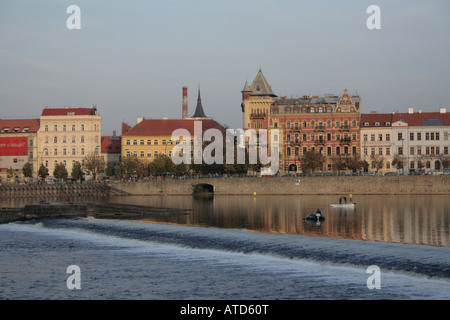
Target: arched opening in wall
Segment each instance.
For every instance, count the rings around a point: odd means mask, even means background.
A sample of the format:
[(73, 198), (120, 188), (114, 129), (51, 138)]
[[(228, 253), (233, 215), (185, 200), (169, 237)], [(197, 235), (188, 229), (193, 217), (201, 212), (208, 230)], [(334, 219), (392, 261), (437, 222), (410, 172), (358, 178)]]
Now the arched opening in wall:
[(214, 192), (214, 186), (210, 184), (198, 184), (193, 186), (193, 193), (196, 194), (213, 194)]
[(440, 170), (440, 162), (438, 159), (435, 163), (435, 170), (438, 171)]

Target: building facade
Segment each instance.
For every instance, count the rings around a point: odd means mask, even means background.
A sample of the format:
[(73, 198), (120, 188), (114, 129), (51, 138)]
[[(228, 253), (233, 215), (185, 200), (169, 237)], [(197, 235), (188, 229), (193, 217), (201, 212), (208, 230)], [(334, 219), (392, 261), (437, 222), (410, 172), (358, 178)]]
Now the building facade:
[(392, 122), (393, 114), (379, 114), (375, 112), (371, 112), (370, 114), (361, 114), (361, 125), (360, 129), (361, 143), (360, 147), (362, 151), (362, 159), (368, 163), (367, 171), (372, 171), (378, 174), (384, 174), (387, 172), (396, 171), (392, 163), (394, 157), (393, 146), (392, 147), (393, 139)]
[(53, 177), (53, 170), (58, 163), (64, 164), (70, 177), (73, 165), (76, 162), (83, 164), (86, 156), (92, 154), (96, 154), (100, 155), (101, 149), (101, 117), (96, 107), (88, 108), (45, 108), (42, 113), (40, 119), (40, 129), (38, 134), (39, 152), (39, 162), (45, 165), (49, 171), (49, 175)]
[(340, 96), (335, 95), (317, 96), (303, 96), (298, 98), (276, 97), (260, 69), (251, 86), (246, 83), (242, 92), (242, 100), (243, 124), (244, 130), (277, 129), (279, 133), (278, 139), (279, 145), (280, 171), (289, 172), (300, 172), (300, 157), (309, 151), (321, 153), (325, 158), (323, 170), (332, 171), (337, 163), (341, 162), (350, 157), (354, 156), (359, 158), (361, 152), (360, 147), (360, 117), (362, 110), (361, 98), (357, 95), (350, 96), (347, 90)]
[(407, 113), (393, 113), (392, 127), (393, 137), (392, 146), (395, 156), (399, 157), (402, 161), (403, 165), (401, 169), (406, 173), (414, 171), (421, 171), (425, 173), (441, 172), (445, 168), (449, 168), (450, 162), (449, 148), (450, 144), (449, 136), (450, 132), (450, 115), (445, 108), (440, 108), (439, 112), (416, 112), (410, 107)]
[(32, 177), (36, 179), (39, 165), (38, 158), (38, 143), (39, 119), (19, 119), (17, 120), (0, 120), (0, 182), (8, 181), (8, 170), (12, 171), (12, 175), (9, 179), (11, 182), (23, 179), (23, 168), (26, 163), (30, 163), (32, 166)]

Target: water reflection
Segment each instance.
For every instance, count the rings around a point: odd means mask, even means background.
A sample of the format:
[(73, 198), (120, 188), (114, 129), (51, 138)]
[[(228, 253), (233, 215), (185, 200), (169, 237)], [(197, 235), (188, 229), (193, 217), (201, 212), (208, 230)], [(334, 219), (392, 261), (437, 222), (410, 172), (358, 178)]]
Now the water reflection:
[[(349, 239), (418, 244), (441, 246), (450, 246), (449, 235), (450, 223), (449, 219), (450, 197), (444, 195), (410, 196), (397, 196), (377, 195), (353, 196), (353, 200), (356, 204), (355, 209), (332, 208), (328, 205), (332, 203), (338, 203), (338, 196), (216, 196), (207, 198), (186, 196), (145, 196), (113, 198), (114, 202), (155, 206), (193, 209), (192, 213), (187, 215), (154, 219), (145, 221), (180, 224), (195, 226), (207, 226), (225, 228), (239, 228), (257, 232), (343, 238)], [(315, 212), (319, 207), (327, 219), (318, 224), (303, 220), (308, 213)]]

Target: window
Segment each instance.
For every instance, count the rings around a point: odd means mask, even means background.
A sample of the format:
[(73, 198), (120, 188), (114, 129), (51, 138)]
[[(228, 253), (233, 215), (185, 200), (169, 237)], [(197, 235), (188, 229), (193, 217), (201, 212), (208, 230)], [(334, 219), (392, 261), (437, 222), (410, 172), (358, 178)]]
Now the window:
[(371, 134), (371, 141), (375, 141), (375, 134)]
[(352, 127), (356, 127), (357, 125), (356, 124), (356, 120), (352, 120)]
[(387, 147), (386, 150), (386, 155), (390, 155), (390, 147)]
[(398, 134), (398, 141), (401, 141), (403, 138), (402, 134), (400, 131)]
[(414, 165), (415, 165), (413, 160), (412, 162), (411, 160), (410, 165), (410, 169), (414, 169)]
[(131, 141), (130, 140), (126, 140), (126, 145), (131, 145)]
[(447, 155), (449, 154), (449, 150), (447, 146), (445, 147), (444, 148), (444, 154)]
[(287, 156), (291, 156), (291, 149), (292, 148), (288, 147), (286, 152), (287, 154)]
[(425, 135), (425, 140), (430, 140), (429, 132), (426, 132)]
[(63, 151), (63, 155), (66, 155), (66, 149), (64, 147)]
[(390, 134), (386, 134), (386, 141), (390, 141)]
[(383, 135), (382, 134), (378, 134), (378, 139), (379, 137), (378, 141), (383, 141)]
[(140, 140), (140, 145), (144, 145), (144, 140)]
[(368, 141), (368, 136), (369, 135), (365, 134), (364, 133), (363, 138), (364, 141)]
[(421, 139), (421, 134), (419, 131), (417, 134), (417, 140), (420, 141)]
[(147, 145), (151, 145), (151, 140), (147, 140)]
[(158, 145), (158, 140), (154, 140), (154, 145)]
[(331, 127), (331, 122), (329, 119), (327, 122), (327, 127)]
[[(162, 145), (166, 145), (166, 140), (164, 138), (162, 141)], [(276, 141), (277, 141), (277, 140), (276, 139)]]
[(398, 147), (398, 155), (403, 155), (403, 148), (402, 147)]
[(440, 133), (438, 132), (436, 132), (435, 136), (437, 141), (441, 140), (440, 139)]
[(54, 155), (57, 155), (58, 154), (57, 149), (54, 149)]
[(143, 151), (140, 152), (140, 156), (142, 159), (145, 155), (145, 152)]
[(137, 140), (133, 140), (133, 145), (137, 145)]
[(84, 143), (85, 141), (84, 136), (81, 136), (81, 143)]
[(286, 128), (290, 128), (291, 126), (291, 125), (290, 121), (287, 121)]
[(76, 153), (76, 149), (74, 148), (72, 148), (72, 155), (75, 155)]
[(152, 157), (152, 152), (151, 151), (147, 151), (147, 157), (150, 158)]
[(419, 145), (417, 148), (417, 155), (421, 155), (422, 154), (421, 149), (421, 148)]
[(340, 121), (336, 121), (336, 127), (340, 127)]
[(48, 149), (45, 148), (43, 151), (45, 156), (48, 156)]
[(137, 151), (133, 151), (133, 157), (137, 158), (138, 154)]
[(414, 147), (410, 147), (410, 155), (414, 155)]
[(410, 140), (413, 141), (414, 141), (414, 133), (410, 133)]
[(440, 153), (440, 147), (436, 147), (436, 154), (439, 155)]
[(64, 123), (63, 127), (63, 131), (66, 131), (66, 125)]
[(157, 157), (158, 155), (158, 151), (154, 151), (154, 157)]
[(84, 124), (81, 124), (81, 131), (84, 131), (85, 127)]
[(314, 128), (315, 126), (315, 122), (313, 121), (311, 121), (311, 128)]
[(54, 131), (58, 131), (58, 126), (56, 125), (54, 125)]
[(390, 162), (386, 162), (386, 169), (390, 169)]
[(375, 149), (373, 146), (371, 149), (371, 155), (375, 155)]
[(64, 136), (63, 139), (63, 143), (66, 143), (66, 136)]
[(57, 143), (57, 137), (54, 137), (54, 143)]
[(84, 148), (81, 148), (81, 155), (82, 155), (86, 154), (84, 152)]
[(45, 130), (47, 133), (48, 129), (48, 125), (45, 125)]
[(434, 140), (435, 135), (434, 132), (432, 132), (430, 133), (431, 139), (429, 140)]
[(382, 157), (383, 153), (383, 148), (380, 147), (378, 151), (378, 155), (381, 155)]
[(368, 155), (368, 148), (365, 148), (363, 149), (364, 155)]
[(75, 131), (75, 125), (73, 123), (72, 127), (72, 131)]
[(75, 143), (76, 142), (76, 138), (74, 135), (72, 138), (72, 143)]

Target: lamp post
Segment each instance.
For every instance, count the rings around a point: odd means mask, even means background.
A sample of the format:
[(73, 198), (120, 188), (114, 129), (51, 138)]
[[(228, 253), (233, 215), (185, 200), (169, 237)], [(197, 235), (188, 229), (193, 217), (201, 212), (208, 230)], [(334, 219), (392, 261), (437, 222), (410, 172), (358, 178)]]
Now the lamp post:
[(405, 168), (404, 159), (404, 140), (406, 139), (402, 138), (401, 140), (402, 142), (402, 155), (401, 159), (402, 163), (402, 175), (404, 175), (404, 166)]

